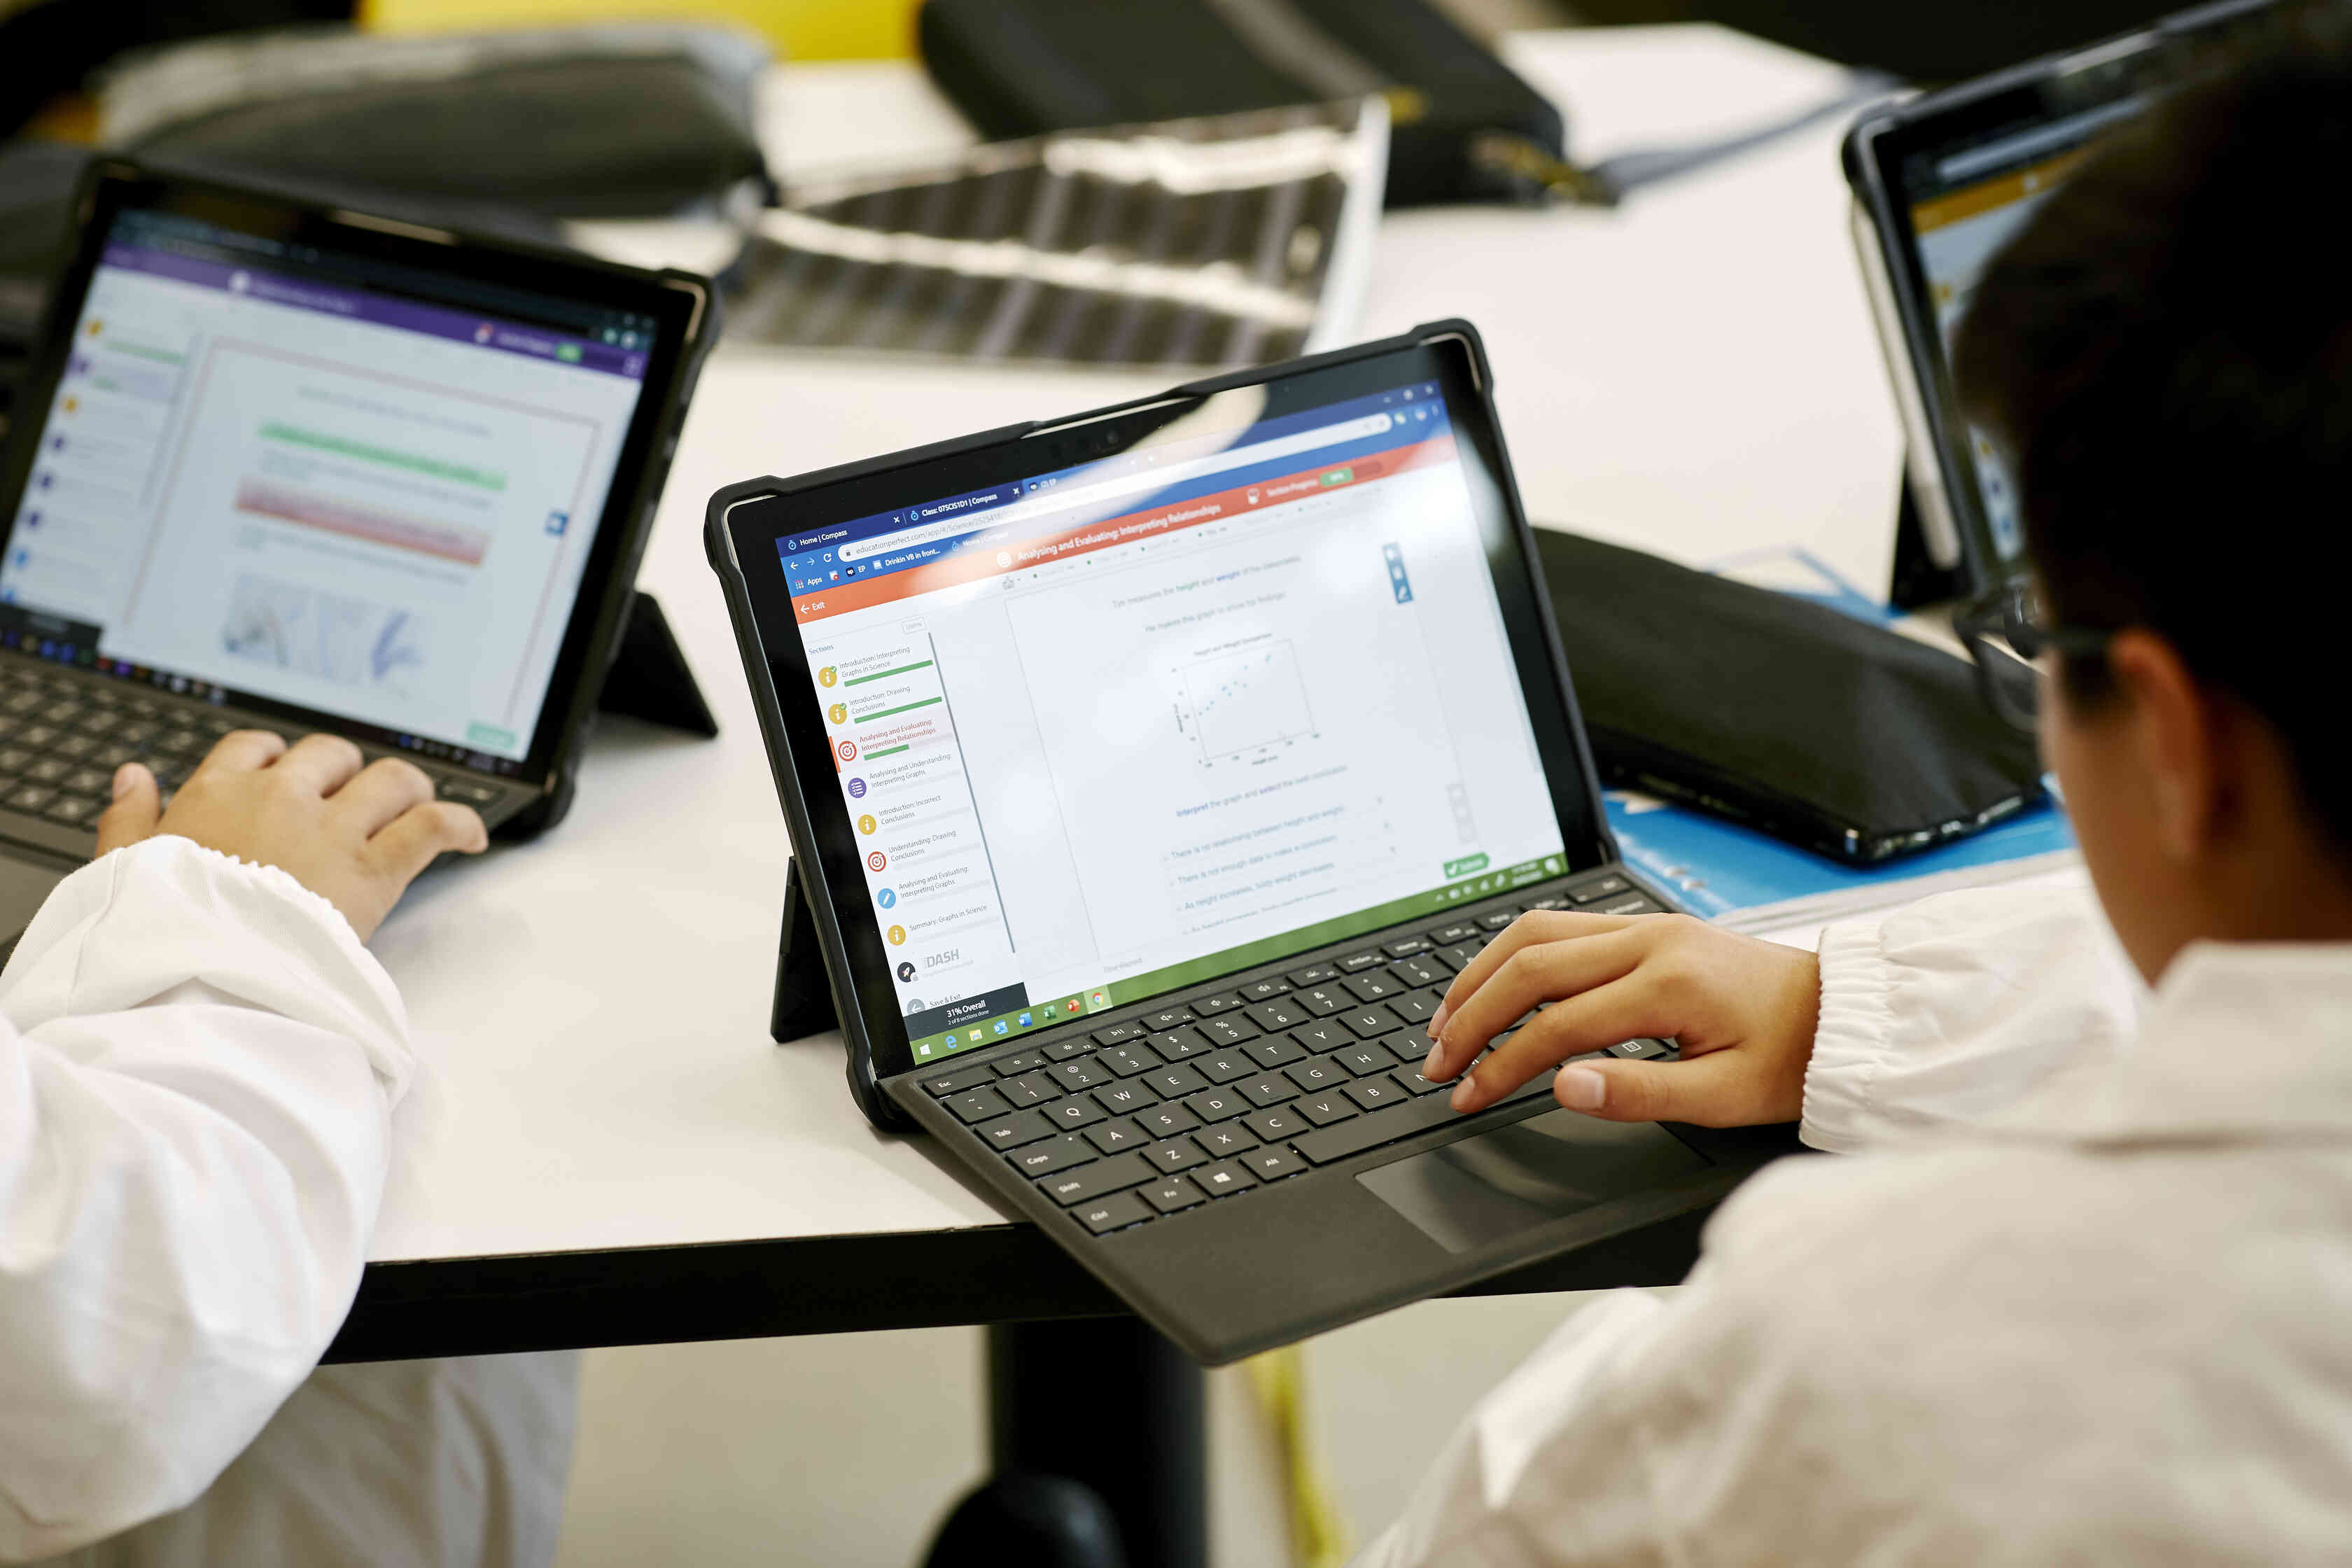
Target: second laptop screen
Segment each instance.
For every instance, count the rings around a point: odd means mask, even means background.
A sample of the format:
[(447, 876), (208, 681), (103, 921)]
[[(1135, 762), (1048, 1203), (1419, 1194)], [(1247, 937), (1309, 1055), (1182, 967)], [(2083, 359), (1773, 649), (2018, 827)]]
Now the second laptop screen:
[(1277, 418), (1238, 422), (1217, 402), (1123, 456), (832, 527), (778, 544), (879, 930), (917, 1061), (929, 1060), (1444, 909), (1467, 897), (1565, 869), (1562, 839), (1496, 599), (1466, 468), (1437, 384), (1422, 383)]

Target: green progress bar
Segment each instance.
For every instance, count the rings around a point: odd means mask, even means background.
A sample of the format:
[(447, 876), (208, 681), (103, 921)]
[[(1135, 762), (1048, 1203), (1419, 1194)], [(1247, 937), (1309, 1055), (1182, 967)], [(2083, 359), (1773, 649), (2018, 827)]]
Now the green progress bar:
[(895, 754), (911, 749), (909, 743), (883, 749), (865, 753), (869, 761)]
[(842, 684), (845, 687), (862, 684), (931, 667), (933, 660), (925, 660), (915, 663), (845, 680)]
[(114, 352), (162, 363), (178, 365), (185, 363), (185, 356), (182, 353), (156, 347), (118, 340), (110, 340), (104, 345)]
[(500, 472), (373, 445), (272, 421), (262, 426), (259, 434), (264, 438), (362, 459), (433, 477), (457, 481), (494, 491), (504, 491), (508, 478)]
[(938, 696), (857, 717), (855, 721), (861, 724), (939, 703), (943, 700)]

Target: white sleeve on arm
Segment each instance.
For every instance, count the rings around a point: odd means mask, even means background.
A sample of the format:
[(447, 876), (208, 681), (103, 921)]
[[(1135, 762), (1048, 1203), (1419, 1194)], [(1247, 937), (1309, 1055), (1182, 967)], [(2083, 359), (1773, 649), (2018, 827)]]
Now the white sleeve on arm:
[(1822, 1010), (1804, 1092), (1801, 1137), (1813, 1147), (1844, 1153), (1984, 1121), (2016, 1105), (2062, 1074), (2107, 1061), (2133, 1033), (2145, 989), (2111, 934), (2087, 881), (2030, 890), (1979, 889), (1927, 899), (1877, 923), (1832, 926), (1821, 944)]
[(195, 1498), (315, 1365), (353, 1298), (384, 1181), (391, 1111), (411, 1069), (404, 1015), (393, 984), (331, 906), (278, 869), (246, 865), (173, 837), (113, 853), (66, 879), (45, 904), (0, 977), (0, 1560), (47, 1556), (106, 1536)]

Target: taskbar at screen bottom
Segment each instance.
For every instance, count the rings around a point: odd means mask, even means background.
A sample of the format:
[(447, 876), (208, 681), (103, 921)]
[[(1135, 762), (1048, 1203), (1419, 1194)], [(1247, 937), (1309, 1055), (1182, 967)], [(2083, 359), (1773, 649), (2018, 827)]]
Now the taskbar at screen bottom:
[(910, 1053), (918, 1065), (1161, 995), (1172, 990), (1204, 984), (1253, 967), (1443, 911), (1465, 902), (1498, 895), (1566, 873), (1564, 857), (1556, 854), (1490, 869), (1482, 855), (1446, 866), (1455, 878), (1424, 892), (1195, 959), (1041, 1002), (1026, 1001), (1024, 987), (971, 999), (996, 1010), (984, 1016), (958, 1019), (954, 1027), (910, 1038)]

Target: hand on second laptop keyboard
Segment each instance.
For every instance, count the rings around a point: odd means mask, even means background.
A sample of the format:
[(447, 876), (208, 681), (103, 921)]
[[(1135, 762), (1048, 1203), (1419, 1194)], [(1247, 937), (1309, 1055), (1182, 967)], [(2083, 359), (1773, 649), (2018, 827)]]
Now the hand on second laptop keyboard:
[[(1519, 917), (1456, 975), (1428, 1030), (1435, 1043), (1422, 1070), (1439, 1082), (1470, 1070), (1453, 1096), (1455, 1109), (1475, 1111), (1570, 1058), (1637, 1036), (1678, 1040), (1680, 1061), (1604, 1060), (1573, 1065), (1558, 1075), (1555, 1096), (1567, 1108), (1612, 1121), (1674, 1121), (1710, 1126), (1757, 1125), (1798, 1119), (1820, 1006), (1819, 963), (1811, 952), (1719, 930), (1686, 916), (1536, 911)], [(1489, 1040), (1527, 1021), (1491, 1050)]]
[(432, 780), (412, 763), (388, 758), (366, 766), (357, 746), (338, 737), (312, 734), (289, 748), (278, 735), (247, 729), (226, 735), (192, 773), (165, 808), (153, 774), (141, 763), (124, 763), (114, 775), (114, 800), (98, 822), (99, 855), (159, 834), (173, 834), (249, 861), (278, 866), (338, 907), (362, 942), (373, 933), (418, 872), (443, 851), (480, 852), (488, 843), (481, 819), (470, 807), (436, 799)]

